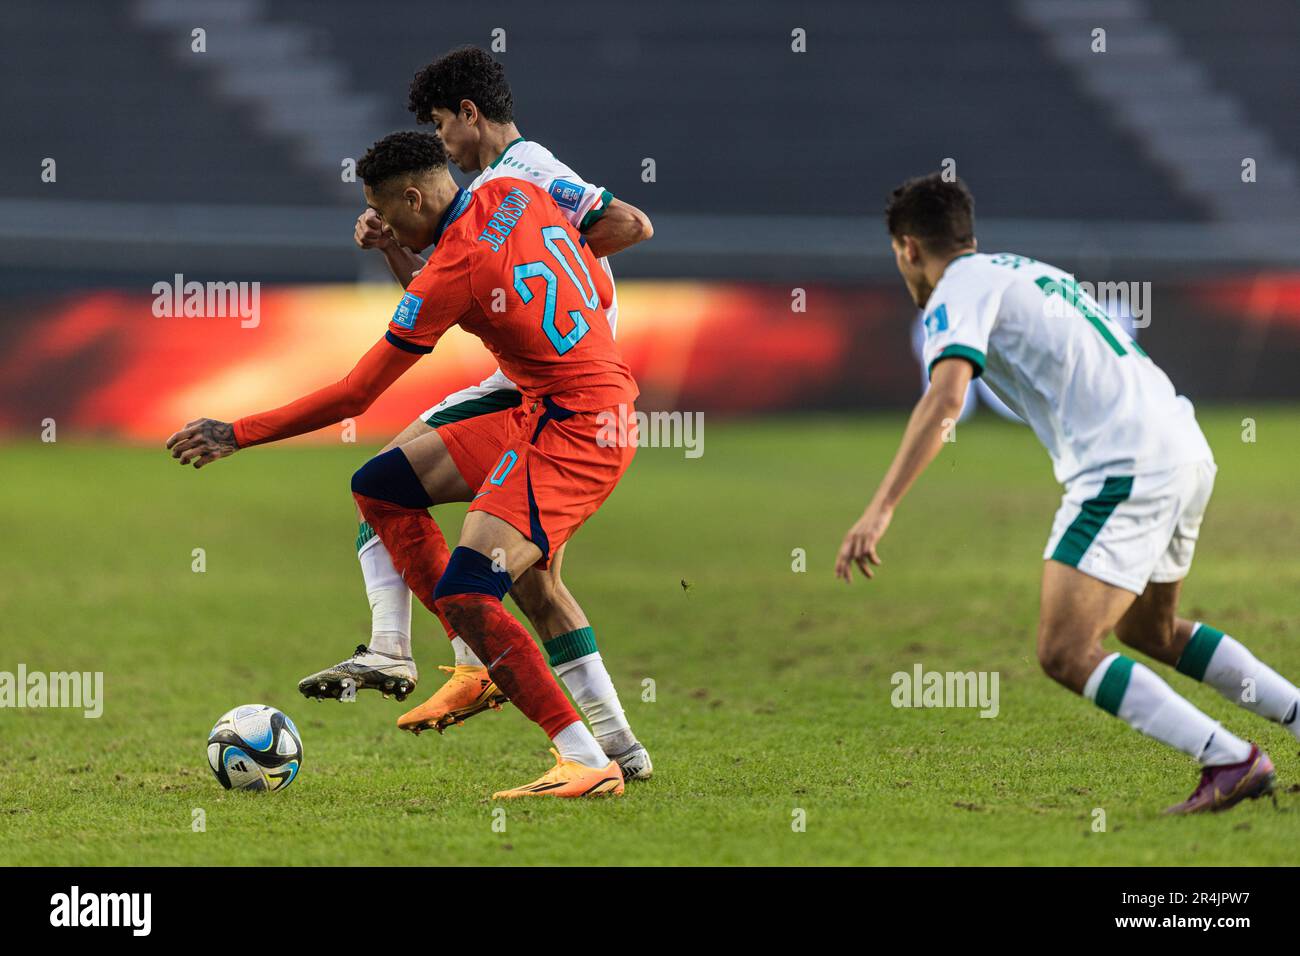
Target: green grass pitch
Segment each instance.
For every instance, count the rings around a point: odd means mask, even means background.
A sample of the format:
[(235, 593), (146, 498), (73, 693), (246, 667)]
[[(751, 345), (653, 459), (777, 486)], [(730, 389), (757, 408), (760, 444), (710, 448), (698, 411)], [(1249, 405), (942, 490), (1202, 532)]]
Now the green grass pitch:
[[(295, 690), (298, 677), (347, 655), (368, 633), (368, 611), (355, 558), (348, 478), (369, 452), (354, 445), (258, 448), (194, 474), (155, 449), (68, 443), (7, 445), (0, 494), (4, 546), (0, 551), (0, 670), (103, 671), (106, 710), (96, 721), (69, 710), (0, 709), (0, 864), (1291, 864), (1300, 827), (1300, 757), (1292, 737), (1163, 667), (1156, 668), (1196, 704), (1270, 750), (1280, 771), (1278, 802), (1255, 801), (1221, 816), (1169, 820), (1158, 811), (1190, 793), (1195, 765), (1051, 683), (1038, 671), (1033, 645), (1041, 553), (1059, 497), (1047, 459), (1028, 430), (983, 416), (960, 430), (900, 510), (883, 545), (879, 578), (847, 587), (831, 578), (834, 551), (889, 461), (902, 427), (901, 415), (708, 424), (703, 458), (687, 461), (680, 450), (644, 449), (609, 504), (573, 541), (565, 576), (588, 612), (635, 729), (654, 755), (657, 776), (618, 799), (492, 804), (491, 791), (531, 780), (550, 764), (544, 737), (513, 708), (480, 716), (444, 736), (400, 734), (393, 722), (405, 706), (366, 693), (354, 704), (303, 701)], [(1218, 486), (1184, 598), (1184, 611), (1229, 631), (1292, 680), (1300, 678), (1300, 565), (1296, 545), (1300, 409), (1222, 409), (1200, 416), (1220, 463)], [(305, 739), (302, 775), (280, 795), (232, 794), (221, 790), (205, 765), (204, 736), (221, 712), (251, 701), (277, 705), (296, 719)], [(929, 670), (995, 670), (1001, 675), (1001, 714), (981, 720), (974, 710), (894, 709), (889, 676), (919, 663)], [(426, 693), (450, 655), (434, 619), (417, 606), (416, 651)], [(454, 541), (461, 508), (435, 511)], [(1242, 418), (1256, 419), (1257, 442), (1242, 441)], [(795, 548), (807, 552), (807, 572), (792, 571)], [(192, 571), (193, 549), (205, 549), (206, 572)], [(192, 831), (193, 810), (205, 811), (206, 830)], [(493, 806), (505, 806), (504, 833), (494, 826)], [(1106, 832), (1093, 832), (1096, 809), (1105, 812)]]

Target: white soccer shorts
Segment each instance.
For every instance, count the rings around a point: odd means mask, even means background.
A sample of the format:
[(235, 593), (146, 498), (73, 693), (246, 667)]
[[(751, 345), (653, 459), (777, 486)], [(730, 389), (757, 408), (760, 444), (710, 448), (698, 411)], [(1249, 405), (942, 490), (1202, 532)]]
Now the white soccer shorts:
[(1043, 557), (1064, 563), (1107, 583), (1141, 595), (1149, 582), (1168, 583), (1183, 580), (1189, 571), (1203, 516), (1211, 496), (1217, 467), (1212, 460), (1203, 460), (1162, 471), (1138, 475), (1086, 475), (1072, 481), (1066, 489)]
[(520, 404), (521, 396), (516, 385), (498, 368), (487, 378), (478, 384), (453, 392), (436, 405), (421, 414), (420, 419), (430, 426), (436, 427), (476, 416), (514, 407)]

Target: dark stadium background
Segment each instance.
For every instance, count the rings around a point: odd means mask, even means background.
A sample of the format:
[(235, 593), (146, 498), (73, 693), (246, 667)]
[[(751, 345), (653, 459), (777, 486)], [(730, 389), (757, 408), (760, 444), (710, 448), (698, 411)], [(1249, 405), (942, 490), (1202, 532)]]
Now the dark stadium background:
[[(912, 308), (895, 276), (879, 214), (889, 188), (950, 158), (976, 194), (981, 248), (1032, 254), (1094, 281), (1152, 282), (1151, 325), (1140, 333), (1148, 350), (1195, 401), (1296, 397), (1300, 345), (1300, 13), (1292, 0), (1159, 0), (879, 3), (470, 4), (324, 0), (65, 2), (7, 5), (0, 40), (0, 430), (33, 439), (48, 416), (64, 430), (155, 440), (184, 397), (220, 395), (203, 413), (232, 415), (291, 397), (273, 372), (286, 347), (301, 356), (348, 331), (367, 344), (385, 319), (390, 290), (379, 257), (351, 246), (360, 186), (341, 181), (341, 163), (387, 131), (414, 125), (404, 103), (411, 73), (442, 51), (465, 42), (488, 46), (500, 28), (521, 131), (653, 217), (655, 239), (616, 258), (624, 305), (621, 332), (650, 406), (719, 413), (896, 408), (914, 399), (920, 376), (908, 342)], [(188, 280), (261, 282), (263, 319), (255, 331), (227, 319), (155, 318), (150, 288), (179, 272)], [(489, 367), (466, 358), (418, 380), (429, 401)], [(375, 438), (412, 417), (406, 394), (360, 423)], [(351, 344), (298, 373), (304, 385), (346, 372)], [(344, 297), (310, 298), (322, 284), (341, 294), (359, 282), (378, 284), (361, 310)], [(205, 391), (204, 383), (229, 371), (243, 386)], [(1091, 52), (1093, 28), (1106, 29), (1106, 53)], [(1256, 160), (1257, 182), (1241, 182), (1243, 158)], [(206, 30), (206, 53), (191, 52), (193, 28)], [(793, 29), (806, 30), (807, 53), (791, 51)], [(806, 290), (807, 311), (791, 311), (793, 289)], [(56, 182), (41, 181), (44, 158), (56, 160)], [(644, 159), (654, 159), (655, 182), (642, 181)]]

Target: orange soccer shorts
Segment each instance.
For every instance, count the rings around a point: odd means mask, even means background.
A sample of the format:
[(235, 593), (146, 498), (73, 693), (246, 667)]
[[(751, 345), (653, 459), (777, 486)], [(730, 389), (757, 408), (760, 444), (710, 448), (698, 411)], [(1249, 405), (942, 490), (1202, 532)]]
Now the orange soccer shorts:
[(542, 550), (539, 568), (547, 567), (549, 559), (606, 500), (626, 470), (635, 452), (636, 428), (630, 404), (598, 411), (570, 411), (548, 397), (525, 401), (518, 407), (441, 426), (437, 429), (466, 484), (478, 490), (469, 509), (491, 514), (507, 522)]

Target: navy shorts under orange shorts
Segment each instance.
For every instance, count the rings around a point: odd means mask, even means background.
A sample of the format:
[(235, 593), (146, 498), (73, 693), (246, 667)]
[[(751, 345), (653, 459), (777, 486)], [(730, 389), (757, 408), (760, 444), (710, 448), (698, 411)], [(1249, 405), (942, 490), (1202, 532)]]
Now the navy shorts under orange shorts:
[(501, 518), (534, 543), (543, 554), (536, 566), (544, 569), (553, 555), (610, 495), (635, 455), (636, 429), (631, 404), (600, 411), (570, 411), (547, 397), (526, 400), (517, 407), (453, 422), (436, 428), (461, 475), (476, 493), (469, 508)]

